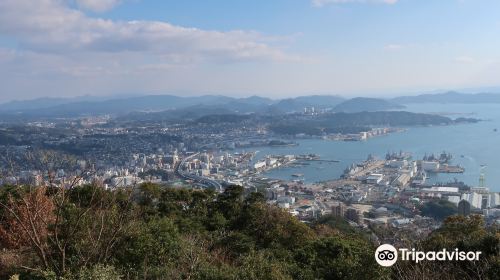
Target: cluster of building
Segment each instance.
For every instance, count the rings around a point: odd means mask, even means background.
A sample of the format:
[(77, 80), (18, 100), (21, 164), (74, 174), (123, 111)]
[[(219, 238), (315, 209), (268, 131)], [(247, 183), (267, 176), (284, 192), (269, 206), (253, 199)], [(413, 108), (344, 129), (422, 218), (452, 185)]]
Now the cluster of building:
[(458, 181), (440, 185), (431, 185), (426, 183), (428, 172), (443, 172), (440, 166), (449, 164), (449, 160), (428, 158), (424, 160), (411, 160), (409, 153), (390, 154), (385, 160), (377, 160), (370, 156), (366, 161), (347, 168), (342, 178), (324, 183), (306, 184), (299, 182), (276, 181), (265, 189), (269, 202), (277, 205), (304, 221), (308, 221), (323, 215), (330, 215), (347, 220), (353, 225), (373, 232), (375, 228), (383, 227), (385, 231), (393, 232), (394, 236), (379, 236), (392, 244), (398, 244), (409, 238), (413, 240), (424, 237), (440, 226), (440, 222), (434, 218), (421, 216), (420, 209), (424, 204), (433, 201), (448, 201), (456, 205), (458, 214), (466, 215), (473, 214), (483, 215), (488, 223), (500, 223), (500, 194), (483, 187), (470, 187)]
[[(419, 210), (421, 205), (430, 201), (445, 200), (456, 205), (459, 213), (465, 215), (475, 213), (484, 215), (490, 222), (500, 222), (500, 195), (482, 187), (470, 187), (456, 182), (442, 185), (429, 185), (427, 180), (430, 173), (459, 173), (464, 171), (462, 167), (450, 165), (451, 155), (444, 153), (437, 157), (432, 155), (414, 161), (409, 154), (401, 152), (387, 155), (385, 159), (378, 160), (371, 156), (365, 161), (348, 167), (340, 179), (318, 184), (306, 184), (299, 180), (288, 181), (265, 178), (265, 172), (275, 168), (298, 164), (302, 161), (319, 159), (314, 155), (268, 155), (256, 160), (254, 152), (242, 152), (243, 148), (260, 146), (289, 145), (294, 143), (275, 140), (261, 123), (220, 124), (200, 121), (193, 124), (172, 124), (167, 127), (160, 123), (152, 122), (142, 126), (132, 124), (128, 127), (106, 125), (108, 118), (89, 118), (73, 124), (66, 134), (53, 134), (59, 124), (34, 123), (27, 126), (29, 133), (15, 130), (20, 135), (18, 141), (29, 145), (19, 145), (0, 146), (0, 152), (4, 155), (11, 155), (19, 164), (15, 171), (9, 172), (8, 163), (0, 161), (0, 169), (6, 173), (0, 176), (0, 184), (28, 184), (36, 186), (51, 184), (60, 187), (78, 184), (98, 183), (109, 189), (136, 185), (146, 182), (169, 184), (180, 181), (201, 187), (212, 187), (222, 190), (224, 185), (239, 184), (252, 191), (264, 189), (269, 203), (275, 204), (306, 222), (325, 214), (344, 219), (361, 228), (390, 227), (394, 232), (415, 237), (423, 236), (438, 226), (438, 222), (430, 218), (421, 216)], [(37, 148), (58, 150), (67, 153), (81, 154), (83, 150), (85, 156), (73, 165), (43, 168), (24, 160), (24, 155)], [(356, 134), (341, 134), (325, 136), (329, 139), (340, 140), (362, 140), (396, 131), (388, 128), (378, 128)], [(318, 114), (318, 109), (311, 107), (304, 110), (304, 118)], [(403, 239), (396, 234), (394, 238)]]
[(343, 133), (331, 134), (322, 138), (329, 140), (342, 141), (360, 141), (367, 140), (370, 138), (385, 135), (387, 134), (401, 131), (401, 129), (392, 128), (388, 127), (383, 127), (385, 128), (373, 128), (367, 131), (363, 131), (358, 133), (353, 133), (341, 134)]

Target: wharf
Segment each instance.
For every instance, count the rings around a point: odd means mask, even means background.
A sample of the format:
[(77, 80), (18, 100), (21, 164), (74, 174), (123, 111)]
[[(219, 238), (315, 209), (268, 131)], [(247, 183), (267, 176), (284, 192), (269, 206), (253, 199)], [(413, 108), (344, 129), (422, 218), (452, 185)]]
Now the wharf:
[(441, 165), (437, 172), (438, 173), (464, 173), (465, 171), (465, 169), (463, 167), (459, 166)]

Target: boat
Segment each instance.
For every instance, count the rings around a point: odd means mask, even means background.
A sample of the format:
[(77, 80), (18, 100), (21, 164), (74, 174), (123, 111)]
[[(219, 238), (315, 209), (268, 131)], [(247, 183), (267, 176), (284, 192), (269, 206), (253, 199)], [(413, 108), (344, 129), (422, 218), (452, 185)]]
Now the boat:
[(292, 174), (292, 177), (303, 177), (304, 175), (305, 174), (297, 173), (296, 174)]

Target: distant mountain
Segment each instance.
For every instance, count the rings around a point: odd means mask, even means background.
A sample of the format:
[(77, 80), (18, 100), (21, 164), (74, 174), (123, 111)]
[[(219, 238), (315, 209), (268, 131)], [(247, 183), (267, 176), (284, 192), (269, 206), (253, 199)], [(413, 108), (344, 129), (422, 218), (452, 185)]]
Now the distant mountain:
[[(197, 105), (210, 105), (225, 104), (234, 101), (234, 98), (222, 96), (208, 95), (197, 97), (182, 97), (170, 95), (151, 95), (145, 96), (93, 101), (83, 101), (67, 103), (63, 103), (52, 106), (40, 108), (34, 108), (28, 101), (24, 107), (18, 106), (18, 110), (13, 110), (8, 108), (0, 111), (5, 112), (12, 112), (21, 113), (27, 116), (75, 116), (99, 114), (126, 114), (132, 112), (154, 112), (184, 108)], [(7, 107), (9, 104), (3, 104)]]
[(103, 114), (119, 114), (136, 111), (159, 111), (175, 109), (187, 107), (201, 104), (208, 105), (212, 105), (221, 104), (233, 101), (233, 98), (222, 96), (217, 96), (209, 95), (197, 97), (181, 97), (170, 95), (151, 95), (149, 96), (145, 96), (122, 99), (115, 99), (98, 102), (83, 102), (67, 104), (51, 108), (49, 108), (55, 112), (60, 112), (82, 114), (96, 113)]
[(221, 104), (217, 104), (214, 106), (221, 106), (223, 109), (228, 110), (235, 112), (242, 113), (261, 112), (270, 105), (277, 101), (271, 99), (257, 96), (250, 96), (252, 97), (245, 98), (235, 99), (229, 102)]
[(177, 109), (161, 111), (162, 112), (131, 112), (127, 114), (124, 114), (116, 118), (116, 120), (121, 121), (168, 121), (194, 120), (209, 115), (224, 115), (239, 114), (240, 112), (222, 107), (213, 105), (214, 106), (200, 105), (195, 105), (193, 106), (185, 107)]
[(48, 108), (65, 104), (87, 101), (100, 101), (105, 100), (111, 98), (109, 97), (83, 96), (77, 96), (79, 97), (63, 98), (56, 98), (46, 97), (28, 100), (12, 101), (6, 103), (0, 104), (0, 111), (5, 112), (23, 111)]
[(295, 99), (290, 98), (288, 99), (284, 99), (277, 102), (269, 106), (270, 107), (266, 110), (270, 113), (279, 113), (277, 114), (283, 113), (297, 111), (301, 111), (305, 108), (303, 107), (309, 106), (295, 100)]
[(85, 97), (69, 99), (46, 98), (27, 101), (14, 101), (0, 105), (0, 113), (5, 119), (10, 114), (26, 117), (67, 117), (102, 114), (122, 115), (134, 112), (158, 112), (169, 111), (164, 114), (170, 114), (172, 110), (177, 110), (194, 107), (186, 111), (192, 111), (197, 107), (201, 110), (212, 110), (217, 109), (223, 112), (248, 113), (285, 113), (295, 111), (302, 111), (304, 107), (313, 106), (320, 108), (330, 108), (344, 100), (336, 96), (307, 96), (281, 100), (273, 100), (265, 97), (253, 96), (245, 98), (235, 98), (218, 95), (208, 95), (193, 97), (183, 97), (171, 95), (148, 95), (124, 98), (100, 99), (96, 97)]
[(345, 98), (339, 96), (327, 95), (313, 95), (309, 96), (302, 96), (294, 98), (295, 101), (301, 103), (305, 105), (314, 106), (320, 108), (332, 108), (340, 103), (345, 101)]
[(500, 103), (500, 94), (486, 93), (469, 94), (451, 91), (443, 93), (435, 94), (426, 94), (415, 96), (405, 96), (393, 98), (391, 101), (399, 104), (422, 103), (461, 103), (465, 104), (476, 103)]
[(271, 100), (273, 99), (257, 96), (249, 96), (251, 97), (237, 99), (237, 102), (248, 104), (257, 105), (267, 105), (271, 104), (275, 102), (275, 100)]
[(332, 109), (336, 112), (344, 112), (348, 113), (363, 112), (368, 112), (383, 111), (395, 109), (401, 109), (405, 107), (403, 106), (383, 99), (359, 97), (357, 98), (350, 99), (339, 104)]
[(0, 105), (0, 120), (10, 120), (18, 118), (24, 118), (33, 119), (43, 117), (49, 118), (56, 117), (70, 117), (101, 114), (124, 115), (134, 112), (158, 112), (169, 111), (164, 114), (172, 114), (173, 110), (189, 109), (184, 112), (194, 113), (195, 110), (220, 110), (220, 112), (245, 114), (252, 113), (279, 114), (303, 111), (304, 107), (315, 107), (320, 109), (331, 108), (336, 112), (367, 112), (391, 110), (405, 108), (401, 104), (420, 103), (500, 103), (500, 94), (485, 93), (469, 94), (454, 92), (447, 92), (438, 94), (427, 94), (415, 96), (404, 96), (391, 99), (363, 98), (355, 98), (347, 100), (339, 96), (323, 95), (302, 96), (298, 97), (276, 100), (264, 97), (254, 96), (243, 98), (236, 98), (219, 95), (206, 95), (194, 97), (184, 97), (172, 95), (153, 95), (126, 97), (111, 97), (83, 96), (71, 98), (41, 98), (23, 101), (12, 101)]
[(294, 98), (283, 99), (275, 103), (270, 106), (269, 111), (282, 112), (287, 112), (302, 111), (306, 107), (314, 107), (322, 109), (328, 108), (332, 108), (345, 100), (344, 98), (336, 96), (322, 95), (314, 95), (312, 96), (302, 96)]
[(323, 135), (326, 133), (358, 133), (364, 131), (369, 131), (373, 126), (394, 127), (422, 126), (437, 125), (449, 125), (459, 123), (466, 123), (479, 121), (472, 119), (467, 119), (453, 120), (447, 117), (440, 116), (436, 115), (406, 112), (396, 111), (386, 111), (368, 112), (349, 113), (334, 113), (321, 115), (317, 118), (311, 119), (290, 119), (280, 120), (270, 124), (270, 129), (275, 133), (287, 135), (294, 135), (302, 133), (310, 135)]

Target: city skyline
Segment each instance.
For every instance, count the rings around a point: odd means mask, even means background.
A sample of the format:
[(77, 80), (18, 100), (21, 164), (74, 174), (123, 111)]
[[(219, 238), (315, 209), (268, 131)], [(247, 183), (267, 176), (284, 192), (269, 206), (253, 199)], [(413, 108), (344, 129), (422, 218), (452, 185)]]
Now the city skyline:
[(214, 3), (195, 1), (69, 0), (17, 1), (1, 0), (0, 8), (0, 82), (4, 85), (0, 102), (46, 97), (105, 96), (151, 94), (173, 94), (181, 96), (196, 96), (206, 94), (218, 94), (236, 97), (258, 95), (278, 99), (282, 97), (316, 94), (329, 94), (349, 97), (358, 95), (375, 97), (401, 95), (461, 89), (479, 90), (498, 89), (495, 73), (500, 69), (500, 59), (496, 51), (500, 45), (500, 22), (493, 11), (500, 9), (500, 3), (489, 0), (479, 1), (455, 0), (437, 1), (393, 0), (389, 1), (309, 0), (283, 1), (218, 1)]

